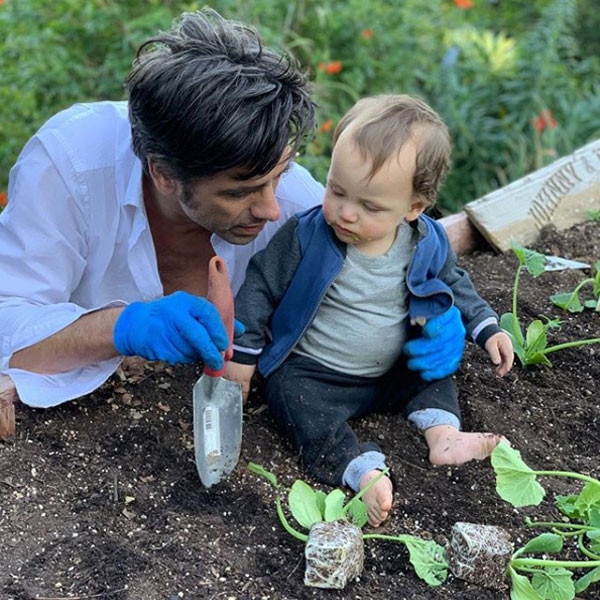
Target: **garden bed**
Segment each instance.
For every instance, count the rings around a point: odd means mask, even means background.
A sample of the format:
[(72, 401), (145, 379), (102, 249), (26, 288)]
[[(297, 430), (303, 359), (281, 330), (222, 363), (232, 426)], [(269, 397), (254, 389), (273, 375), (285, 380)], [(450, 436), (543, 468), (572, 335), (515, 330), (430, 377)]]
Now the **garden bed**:
[[(82, 598), (152, 600), (192, 599), (281, 600), (327, 599), (420, 600), (505, 600), (508, 591), (482, 588), (450, 576), (441, 587), (430, 587), (415, 575), (403, 546), (372, 539), (365, 546), (365, 571), (343, 590), (321, 590), (304, 586), (304, 547), (284, 531), (275, 515), (273, 489), (245, 467), (249, 461), (264, 465), (286, 486), (304, 475), (297, 457), (274, 427), (258, 388), (245, 410), (242, 456), (238, 467), (225, 482), (207, 491), (201, 487), (194, 462), (191, 393), (200, 371), (197, 367), (168, 368), (153, 363), (141, 375), (115, 376), (93, 396), (50, 410), (36, 410), (17, 405), (17, 437), (0, 443), (0, 597), (7, 600)], [(518, 363), (504, 380), (495, 376), (485, 353), (470, 343), (456, 380), (461, 393), (465, 429), (502, 432), (520, 451), (527, 464), (536, 469), (565, 469), (598, 476), (600, 345), (560, 351), (549, 356), (555, 366), (522, 368)], [(356, 427), (363, 439), (375, 439), (387, 454), (396, 482), (395, 507), (391, 517), (378, 532), (394, 535), (407, 533), (444, 542), (456, 522), (467, 521), (503, 527), (520, 543), (537, 534), (524, 526), (525, 516), (557, 518), (553, 494), (570, 492), (570, 482), (547, 480), (548, 498), (538, 507), (514, 509), (496, 495), (494, 473), (489, 461), (435, 469), (428, 464), (425, 441), (397, 415), (377, 415), (361, 420)], [(570, 290), (589, 273), (571, 270), (546, 273), (535, 279), (523, 273), (519, 289), (520, 318), (526, 322), (542, 314), (563, 319), (562, 329), (549, 333), (552, 343), (600, 336), (600, 314), (589, 309), (579, 314), (564, 313), (549, 302), (549, 294)], [(501, 313), (509, 311), (517, 257), (482, 250), (461, 258), (481, 294)], [(600, 259), (600, 223), (584, 223), (565, 232), (545, 231), (535, 249), (592, 264)], [(597, 586), (581, 598), (599, 598)]]

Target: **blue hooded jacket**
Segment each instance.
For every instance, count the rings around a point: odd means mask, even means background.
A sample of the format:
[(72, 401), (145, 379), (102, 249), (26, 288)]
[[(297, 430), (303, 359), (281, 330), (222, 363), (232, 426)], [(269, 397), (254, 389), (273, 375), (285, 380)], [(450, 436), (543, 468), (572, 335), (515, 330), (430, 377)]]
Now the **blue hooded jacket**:
[[(311, 324), (323, 297), (342, 269), (346, 254), (346, 244), (340, 242), (324, 219), (321, 206), (316, 206), (293, 217), (281, 228), (265, 249), (254, 256), (249, 265), (245, 281), (236, 297), (236, 317), (246, 325), (246, 332), (235, 339), (233, 361), (250, 364), (257, 361), (260, 372), (266, 377), (282, 363)], [(496, 313), (475, 293), (467, 273), (454, 266), (455, 258), (442, 225), (422, 214), (415, 223), (416, 248), (407, 272), (408, 306), (411, 323), (422, 323), (447, 311), (456, 300), (456, 296), (473, 305), (468, 307), (467, 318), (476, 310), (478, 322), (489, 318), (496, 323), (494, 330), (486, 327), (485, 340), (498, 330)]]

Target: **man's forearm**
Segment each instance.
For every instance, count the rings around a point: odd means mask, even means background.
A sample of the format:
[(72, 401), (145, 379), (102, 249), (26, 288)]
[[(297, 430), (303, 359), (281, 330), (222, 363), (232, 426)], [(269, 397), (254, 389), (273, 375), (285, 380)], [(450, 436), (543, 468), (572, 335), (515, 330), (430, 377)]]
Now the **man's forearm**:
[(9, 367), (21, 369), (37, 373), (52, 374), (68, 371), (113, 358), (118, 354), (113, 342), (113, 331), (117, 318), (125, 307), (120, 307), (100, 310), (84, 315), (68, 326), (51, 336), (33, 345), (15, 352), (9, 362)]

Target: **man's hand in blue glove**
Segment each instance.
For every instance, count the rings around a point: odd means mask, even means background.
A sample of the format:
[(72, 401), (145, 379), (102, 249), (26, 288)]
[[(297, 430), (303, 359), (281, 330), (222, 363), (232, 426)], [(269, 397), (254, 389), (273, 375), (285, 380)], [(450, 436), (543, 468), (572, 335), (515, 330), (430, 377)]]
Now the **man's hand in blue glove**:
[(229, 344), (228, 335), (216, 307), (205, 299), (179, 291), (160, 299), (148, 302), (135, 302), (126, 307), (116, 321), (113, 336), (114, 345), (119, 353), (126, 356), (136, 355), (151, 360), (161, 360), (171, 363), (190, 363), (202, 361), (213, 370), (220, 370), (224, 364), (221, 352), (226, 350)]
[(462, 322), (460, 311), (453, 305), (448, 311), (430, 320), (423, 326), (422, 337), (410, 341), (405, 344), (403, 351), (408, 357), (407, 367), (414, 371), (420, 371), (421, 376), (426, 382), (446, 377), (455, 372), (458, 368), (464, 352), (466, 331)]

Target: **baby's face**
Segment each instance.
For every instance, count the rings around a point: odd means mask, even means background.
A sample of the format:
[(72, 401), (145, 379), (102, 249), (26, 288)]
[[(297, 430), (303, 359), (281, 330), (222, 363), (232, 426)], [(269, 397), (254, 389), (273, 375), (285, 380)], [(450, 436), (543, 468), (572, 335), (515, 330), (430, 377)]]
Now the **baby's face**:
[(394, 242), (397, 229), (402, 220), (410, 221), (416, 219), (424, 209), (424, 205), (414, 198), (412, 182), (416, 164), (416, 147), (414, 141), (410, 140), (404, 144), (399, 154), (389, 159), (375, 175), (369, 179), (370, 163), (364, 161), (359, 150), (347, 129), (341, 135), (337, 141), (333, 152), (323, 205), (324, 217), (341, 241), (353, 245), (366, 254), (375, 255), (384, 254)]

